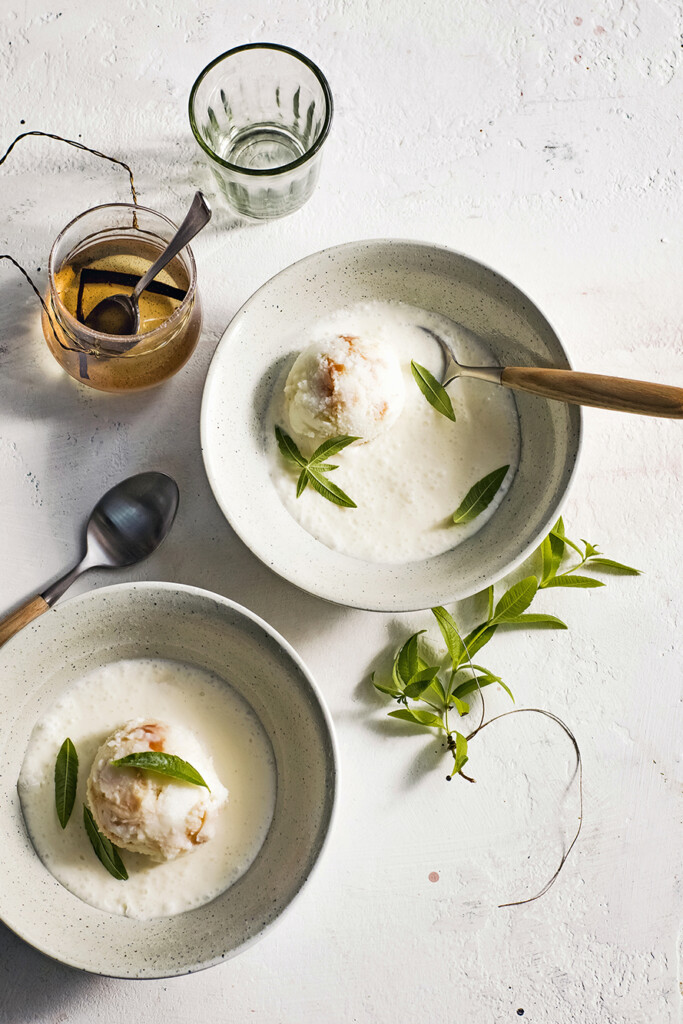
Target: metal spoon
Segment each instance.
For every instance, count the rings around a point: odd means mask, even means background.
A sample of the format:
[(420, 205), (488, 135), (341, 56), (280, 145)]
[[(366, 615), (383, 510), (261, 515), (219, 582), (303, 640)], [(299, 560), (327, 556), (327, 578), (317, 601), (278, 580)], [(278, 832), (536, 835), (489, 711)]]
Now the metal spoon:
[(135, 564), (150, 555), (164, 539), (172, 526), (179, 502), (179, 489), (174, 479), (160, 472), (146, 472), (126, 479), (108, 491), (99, 501), (93, 510), (87, 525), (85, 552), (78, 564), (39, 595), (32, 598), (0, 621), (0, 646), (21, 629), (51, 607), (80, 575), (91, 568), (118, 568)]
[(201, 191), (197, 191), (187, 215), (167, 247), (139, 280), (131, 295), (121, 293), (110, 296), (100, 301), (89, 313), (85, 320), (85, 325), (93, 330), (103, 333), (122, 336), (138, 334), (140, 324), (140, 318), (138, 301), (141, 294), (158, 274), (191, 239), (209, 222), (212, 212)]
[(472, 367), (459, 364), (449, 343), (430, 328), (420, 325), (422, 330), (440, 344), (445, 361), (442, 383), (444, 387), (459, 377), (470, 377), (568, 403), (665, 418), (683, 418), (683, 388), (562, 369), (517, 366), (507, 367)]

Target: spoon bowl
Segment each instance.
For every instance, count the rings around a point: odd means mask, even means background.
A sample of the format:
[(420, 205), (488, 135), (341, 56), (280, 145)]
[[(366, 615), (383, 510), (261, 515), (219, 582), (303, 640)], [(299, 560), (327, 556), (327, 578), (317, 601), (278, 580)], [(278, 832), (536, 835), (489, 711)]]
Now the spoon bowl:
[[(101, 333), (119, 336), (135, 335), (139, 332), (140, 320), (139, 305), (137, 299), (133, 300), (133, 295), (118, 293), (102, 300), (93, 308), (84, 321), (86, 326)], [(136, 342), (127, 342), (125, 347), (131, 347)]]
[(99, 564), (111, 567), (122, 567), (134, 564), (149, 556), (160, 544), (170, 529), (176, 513), (179, 501), (179, 490), (174, 480), (161, 472), (145, 472), (129, 478), (111, 489), (102, 497), (93, 510), (87, 525), (86, 536), (88, 551), (97, 549), (99, 557), (103, 559)]
[(179, 491), (176, 482), (165, 474), (158, 472), (145, 472), (128, 478), (107, 491), (93, 509), (87, 525), (85, 551), (79, 563), (39, 595), (30, 599), (0, 622), (0, 646), (18, 631), (53, 605), (82, 573), (92, 568), (121, 568), (135, 564), (147, 557), (161, 544), (172, 526), (179, 503)]

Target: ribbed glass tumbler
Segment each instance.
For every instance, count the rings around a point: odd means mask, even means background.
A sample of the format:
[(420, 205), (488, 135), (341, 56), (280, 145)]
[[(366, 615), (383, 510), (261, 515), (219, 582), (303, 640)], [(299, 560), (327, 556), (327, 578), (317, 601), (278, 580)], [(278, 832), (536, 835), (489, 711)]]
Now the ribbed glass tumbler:
[(321, 71), (305, 56), (290, 48), (268, 43), (256, 43), (235, 48), (219, 56), (203, 70), (193, 85), (189, 102), (189, 113), (192, 130), (208, 159), (219, 186), (229, 205), (242, 216), (257, 219), (270, 219), (284, 216), (300, 208), (311, 196), (318, 178), (323, 143), (329, 133), (333, 107), (329, 85)]

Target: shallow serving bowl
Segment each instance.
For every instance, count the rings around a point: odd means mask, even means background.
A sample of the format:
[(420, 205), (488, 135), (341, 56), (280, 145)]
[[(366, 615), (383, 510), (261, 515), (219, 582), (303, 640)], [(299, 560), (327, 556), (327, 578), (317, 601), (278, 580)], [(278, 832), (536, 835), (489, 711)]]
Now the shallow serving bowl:
[[(218, 346), (207, 377), (201, 415), (202, 448), (208, 478), (221, 509), (238, 535), (267, 566), (299, 587), (330, 601), (371, 610), (396, 611), (419, 609), (467, 597), (488, 586), (521, 562), (552, 526), (574, 471), (580, 442), (581, 420), (579, 408), (525, 394), (516, 394), (521, 436), (521, 461), (512, 485), (496, 513), (475, 535), (442, 555), (403, 564), (384, 564), (362, 561), (329, 549), (304, 530), (282, 504), (271, 481), (265, 443), (266, 412), (271, 395), (287, 361), (293, 361), (292, 336), (300, 338), (299, 350), (307, 345), (310, 328), (320, 318), (341, 307), (368, 300), (399, 300), (449, 317), (479, 335), (500, 365), (570, 366), (563, 348), (551, 325), (522, 292), (498, 273), (462, 254), (430, 244), (397, 240), (368, 240), (346, 244), (316, 253), (289, 267), (264, 284), (236, 314)], [(465, 379), (452, 385), (452, 389), (468, 387)]]
[[(164, 583), (134, 583), (104, 588), (65, 602), (19, 634), (0, 650), (0, 749), (4, 753), (0, 783), (0, 919), (18, 935), (49, 956), (83, 970), (123, 978), (169, 977), (199, 970), (231, 958), (263, 935), (294, 899), (311, 873), (326, 839), (335, 799), (336, 757), (330, 717), (310, 674), (289, 644), (256, 615), (224, 598), (196, 588)], [(15, 787), (29, 737), (36, 720), (79, 676), (114, 659), (158, 656), (187, 662), (221, 675), (251, 704), (269, 736), (276, 759), (277, 793), (274, 817), (264, 845), (246, 874), (209, 904), (176, 916), (143, 921), (101, 911), (76, 898), (51, 875), (31, 847)]]

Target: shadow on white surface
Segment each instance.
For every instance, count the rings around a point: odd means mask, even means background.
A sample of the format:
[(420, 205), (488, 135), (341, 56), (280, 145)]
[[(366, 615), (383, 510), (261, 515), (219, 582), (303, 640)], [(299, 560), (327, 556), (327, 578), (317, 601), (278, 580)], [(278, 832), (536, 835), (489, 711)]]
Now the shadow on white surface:
[(42, 1020), (65, 1022), (70, 1019), (69, 1009), (70, 1003), (100, 998), (103, 989), (112, 984), (109, 979), (85, 973), (52, 960), (36, 950), (0, 923), (0, 959), (2, 984), (0, 988), (0, 1020), (9, 1024)]

